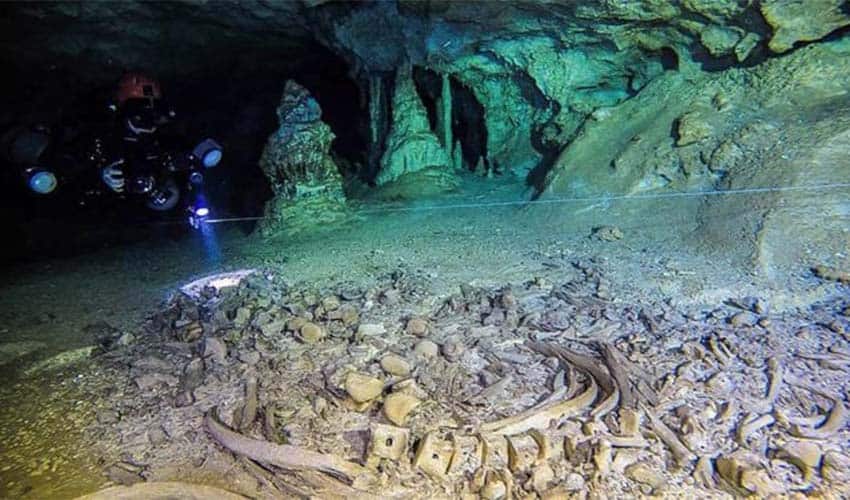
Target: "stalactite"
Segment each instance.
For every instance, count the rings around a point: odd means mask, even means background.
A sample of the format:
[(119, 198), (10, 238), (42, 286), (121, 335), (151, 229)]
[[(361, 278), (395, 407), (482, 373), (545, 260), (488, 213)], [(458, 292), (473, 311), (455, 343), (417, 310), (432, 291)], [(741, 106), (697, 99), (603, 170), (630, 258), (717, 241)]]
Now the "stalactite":
[(448, 151), (453, 146), (452, 127), (451, 121), (452, 119), (452, 98), (450, 80), (448, 74), (443, 74), (441, 92), (437, 107), (437, 128), (436, 133), (441, 142), (442, 146)]
[(370, 140), (368, 158), (370, 168), (374, 173), (379, 167), (379, 163), (382, 152), (382, 141), (384, 130), (382, 122), (383, 116), (384, 97), (383, 92), (384, 87), (382, 79), (380, 75), (370, 75), (369, 80), (369, 108), (370, 130)]

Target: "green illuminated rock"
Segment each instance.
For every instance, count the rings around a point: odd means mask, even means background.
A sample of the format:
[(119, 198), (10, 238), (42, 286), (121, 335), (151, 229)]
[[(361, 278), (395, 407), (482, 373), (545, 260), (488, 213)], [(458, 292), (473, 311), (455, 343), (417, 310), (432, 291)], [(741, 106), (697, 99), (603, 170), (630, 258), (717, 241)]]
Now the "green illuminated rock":
[(323, 226), (345, 219), (350, 216), (343, 191), (342, 180), (337, 167), (330, 155), (330, 148), (334, 135), (326, 124), (321, 121), (321, 109), (316, 101), (304, 87), (290, 79), (285, 85), (281, 103), (277, 110), (279, 128), (270, 137), (259, 164), (271, 183), (275, 196), (266, 206), (266, 219), (261, 227), (264, 235), (271, 235), (283, 229), (292, 232)]
[(773, 36), (769, 42), (769, 46), (772, 51), (779, 53), (788, 51), (798, 42), (819, 40), (835, 30), (850, 25), (850, 13), (847, 9), (847, 3), (843, 0), (763, 0), (761, 4), (761, 11), (765, 19), (773, 30)]
[(430, 168), (444, 168), (450, 171), (451, 159), (430, 127), (425, 108), (416, 90), (409, 66), (398, 71), (392, 102), (392, 123), (384, 155), (381, 160), (381, 169), (377, 178), (377, 184), (385, 184), (395, 180), (403, 175)]

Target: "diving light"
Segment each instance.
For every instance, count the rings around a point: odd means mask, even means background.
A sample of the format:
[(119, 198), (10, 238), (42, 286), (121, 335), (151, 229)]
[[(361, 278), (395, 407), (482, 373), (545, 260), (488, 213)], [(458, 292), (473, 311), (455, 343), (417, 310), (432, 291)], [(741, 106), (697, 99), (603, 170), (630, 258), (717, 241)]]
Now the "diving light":
[(58, 182), (55, 175), (50, 171), (40, 168), (30, 168), (25, 172), (28, 187), (34, 192), (40, 194), (49, 194), (56, 189)]
[(211, 168), (219, 164), (222, 158), (223, 154), (222, 146), (212, 139), (208, 138), (196, 145), (191, 155), (200, 160), (204, 167)]
[(210, 212), (209, 208), (203, 207), (195, 209), (195, 215), (198, 217), (204, 217), (208, 216)]

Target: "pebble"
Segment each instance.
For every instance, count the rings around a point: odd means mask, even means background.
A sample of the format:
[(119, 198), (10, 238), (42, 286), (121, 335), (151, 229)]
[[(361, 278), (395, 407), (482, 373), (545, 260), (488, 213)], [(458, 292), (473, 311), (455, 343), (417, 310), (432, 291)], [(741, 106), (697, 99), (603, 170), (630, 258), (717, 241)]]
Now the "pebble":
[(325, 334), (324, 330), (318, 325), (314, 323), (308, 322), (303, 325), (300, 329), (300, 337), (303, 342), (307, 344), (313, 344), (319, 341), (324, 338)]
[(389, 374), (402, 377), (406, 377), (411, 373), (412, 367), (410, 363), (400, 356), (393, 354), (387, 354), (381, 359), (380, 364), (382, 369)]
[(437, 344), (429, 340), (422, 340), (415, 345), (414, 349), (414, 353), (419, 357), (426, 359), (431, 359), (436, 357), (439, 352), (439, 348)]
[(356, 372), (349, 372), (345, 379), (344, 386), (346, 391), (356, 403), (361, 403), (370, 401), (378, 397), (383, 392), (383, 383), (381, 380), (371, 376)]
[(407, 322), (406, 331), (407, 333), (413, 335), (421, 337), (425, 336), (428, 332), (428, 322), (421, 318), (412, 318)]

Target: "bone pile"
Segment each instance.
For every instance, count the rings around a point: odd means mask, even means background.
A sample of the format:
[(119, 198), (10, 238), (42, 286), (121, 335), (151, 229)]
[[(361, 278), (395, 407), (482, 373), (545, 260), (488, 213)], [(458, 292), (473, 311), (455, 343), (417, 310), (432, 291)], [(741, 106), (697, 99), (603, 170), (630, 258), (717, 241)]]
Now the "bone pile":
[(621, 302), (594, 262), (575, 262), (564, 283), (552, 284), (540, 278), (500, 287), (463, 285), (447, 298), (430, 294), (428, 276), (401, 268), (362, 288), (346, 282), (319, 291), (307, 285), (289, 286), (273, 275), (258, 271), (225, 288), (205, 287), (195, 295), (177, 294), (131, 341), (111, 342), (101, 357), (105, 368), (132, 380), (114, 399), (118, 421), (95, 429), (117, 443), (121, 458), (107, 469), (114, 482), (157, 481), (171, 463), (184, 459), (200, 470), (229, 466), (257, 482), (261, 496), (473, 498), (704, 497), (850, 494), (850, 466), (846, 400), (850, 362), (848, 303), (839, 301), (815, 304), (794, 313), (772, 314), (764, 300), (745, 296), (711, 308), (676, 309), (669, 301)]

